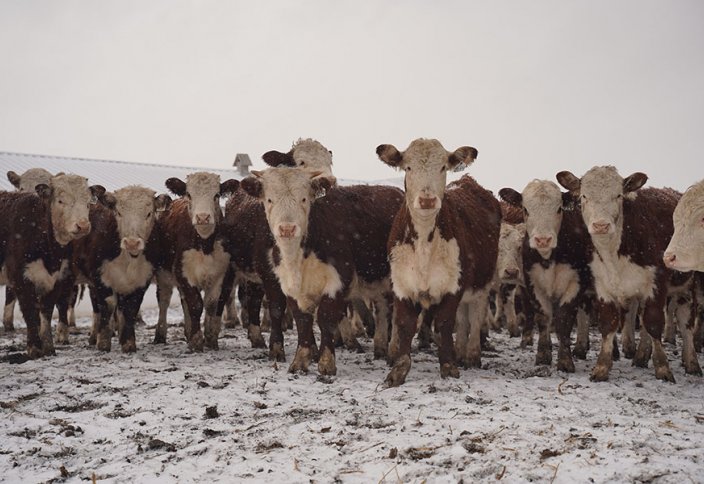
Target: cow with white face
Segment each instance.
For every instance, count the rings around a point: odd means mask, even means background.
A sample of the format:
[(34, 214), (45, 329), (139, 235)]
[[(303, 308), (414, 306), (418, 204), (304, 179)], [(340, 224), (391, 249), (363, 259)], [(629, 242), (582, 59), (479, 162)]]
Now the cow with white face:
[[(652, 357), (657, 379), (674, 381), (661, 341), (665, 318), (665, 308), (671, 280), (675, 275), (663, 264), (663, 254), (673, 232), (672, 215), (680, 195), (669, 189), (640, 189), (648, 179), (644, 173), (635, 173), (623, 179), (612, 165), (591, 168), (581, 179), (566, 171), (557, 174), (557, 180), (579, 200), (584, 222), (592, 240), (593, 252), (590, 263), (596, 294), (596, 310), (602, 333), (602, 346), (597, 363), (591, 374), (592, 380), (602, 381), (607, 379), (612, 365), (612, 351), (615, 333), (621, 327), (624, 310), (637, 303), (642, 311), (642, 321), (652, 341)], [(641, 339), (633, 361), (636, 366), (647, 367), (650, 358), (648, 337)], [(698, 373), (702, 371), (690, 362), (687, 371)]]
[(4, 214), (0, 221), (0, 265), (17, 297), (27, 328), (28, 355), (33, 358), (55, 353), (50, 325), (52, 313), (60, 293), (56, 284), (69, 276), (68, 266), (72, 248), (70, 243), (90, 233), (89, 208), (106, 191), (101, 185), (88, 186), (87, 179), (79, 176), (61, 174), (51, 178), (48, 184), (38, 184), (35, 188), (39, 197), (31, 193), (5, 192), (0, 194), (0, 213)]
[[(7, 171), (7, 179), (13, 184), (18, 192), (36, 193), (35, 189), (37, 185), (43, 184), (48, 185), (53, 174), (42, 168), (32, 168), (27, 170), (21, 175), (13, 171)], [(6, 331), (14, 331), (14, 327), (13, 323), (14, 317), (14, 310), (16, 298), (12, 289), (8, 286), (6, 290), (5, 305), (3, 315), (3, 326)]]
[[(172, 206), (158, 221), (162, 247), (161, 259), (158, 264), (157, 278), (159, 305), (159, 318), (154, 342), (164, 343), (166, 339), (166, 314), (174, 285), (178, 286), (183, 306), (186, 339), (193, 350), (202, 351), (204, 346), (218, 350), (218, 338), (221, 327), (222, 312), (234, 278), (230, 263), (231, 254), (224, 247), (222, 229), (223, 214), (220, 205), (220, 198), (236, 191), (239, 185), (238, 180), (232, 179), (221, 182), (218, 174), (199, 172), (188, 175), (185, 182), (177, 178), (170, 178), (165, 182), (168, 189), (181, 198), (173, 202)], [(200, 320), (205, 309), (204, 334), (201, 330)]]
[(688, 189), (683, 195), (676, 207), (673, 214), (674, 232), (663, 257), (665, 263), (668, 268), (684, 272), (689, 271), (695, 271), (704, 272), (704, 179)]
[[(91, 223), (94, 228), (90, 235), (75, 243), (72, 265), (72, 272), (79, 282), (89, 284), (93, 306), (94, 320), (90, 343), (96, 343), (99, 350), (110, 351), (112, 332), (109, 325), (110, 320), (116, 310), (120, 320), (119, 339), (123, 352), (136, 352), (134, 327), (137, 314), (145, 293), (151, 281), (160, 247), (154, 230), (157, 214), (168, 208), (171, 200), (167, 195), (156, 195), (153, 190), (139, 186), (129, 186), (104, 195), (102, 205), (96, 205), (90, 212)], [(59, 330), (67, 330), (61, 306), (59, 316)], [(73, 289), (75, 280), (66, 282), (66, 291)]]
[(495, 275), (501, 217), (499, 202), (473, 179), (467, 175), (446, 189), (447, 171), (471, 164), (477, 156), (477, 149), (465, 146), (448, 153), (436, 139), (416, 139), (403, 153), (391, 145), (379, 145), (376, 151), (380, 159), (388, 165), (405, 171), (405, 203), (396, 215), (388, 242), (394, 298), (394, 332), (398, 337), (397, 344), (392, 340), (390, 352), (395, 364), (386, 379), (387, 385), (396, 386), (403, 383), (411, 367), (410, 348), (420, 310), (424, 307), (434, 319), (441, 338), (439, 352), (441, 377), (459, 377), (453, 340), (453, 332), (460, 302), (469, 305), (469, 311), (462, 311), (457, 326), (457, 350), (461, 362), (470, 366), (481, 367), (480, 333), (487, 316), (489, 290)]
[[(509, 188), (500, 189), (500, 195), (505, 201), (523, 209), (527, 235), (523, 247), (523, 264), (527, 284), (528, 302), (539, 328), (539, 338), (536, 364), (550, 364), (552, 360), (551, 323), (557, 333), (559, 341), (557, 369), (562, 371), (575, 372), (571, 348), (571, 331), (579, 308), (587, 303), (586, 292), (591, 286), (589, 263), (591, 259), (591, 243), (579, 209), (575, 210), (570, 193), (562, 193), (556, 183), (545, 180), (532, 180), (521, 193)], [(579, 358), (585, 358), (588, 345), (588, 328), (585, 324), (579, 332), (575, 352)]]
[(332, 176), (332, 152), (316, 140), (310, 139), (299, 139), (292, 147), (288, 153), (283, 153), (273, 150), (266, 153), (262, 156), (263, 161), (271, 167), (295, 167), (308, 170), (317, 171), (328, 176)]
[(526, 232), (525, 223), (515, 224), (502, 222), (500, 232), (496, 276), (496, 312), (493, 317), (492, 326), (496, 329), (500, 328), (504, 319), (509, 333), (512, 337), (520, 336), (519, 318), (516, 312), (516, 298), (524, 285), (524, 279), (522, 255), (522, 247)]
[[(389, 267), (385, 243), (395, 214), (402, 201), (402, 192), (392, 187), (359, 185), (348, 187), (335, 187), (335, 178), (317, 171), (309, 171), (298, 168), (272, 168), (262, 172), (254, 171), (251, 176), (242, 181), (242, 188), (251, 196), (261, 200), (269, 229), (268, 239), (261, 240), (258, 252), (266, 251), (264, 256), (276, 277), (294, 315), (298, 331), (298, 347), (289, 372), (306, 372), (312, 359), (314, 344), (312, 324), (316, 319), (321, 331), (319, 373), (326, 375), (336, 374), (334, 335), (351, 299), (368, 298), (374, 302), (387, 329), (390, 315), (386, 301), (390, 296)], [(385, 351), (388, 340), (388, 332), (378, 338)], [(375, 334), (375, 354), (377, 347), (377, 338)]]

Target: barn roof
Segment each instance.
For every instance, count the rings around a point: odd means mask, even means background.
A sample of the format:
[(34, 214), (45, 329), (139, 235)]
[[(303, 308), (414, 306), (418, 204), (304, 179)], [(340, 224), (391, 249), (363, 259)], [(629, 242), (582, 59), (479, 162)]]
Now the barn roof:
[(165, 180), (171, 177), (178, 177), (184, 179), (190, 173), (201, 171), (206, 171), (219, 174), (222, 180), (233, 178), (242, 178), (234, 168), (218, 168), (190, 167), (117, 161), (30, 154), (7, 152), (0, 151), (0, 190), (15, 190), (6, 175), (7, 171), (12, 170), (20, 174), (31, 168), (43, 168), (52, 173), (63, 172), (76, 174), (87, 177), (90, 184), (100, 184), (110, 191), (118, 189), (128, 185), (138, 184), (152, 189), (159, 193), (166, 192)]

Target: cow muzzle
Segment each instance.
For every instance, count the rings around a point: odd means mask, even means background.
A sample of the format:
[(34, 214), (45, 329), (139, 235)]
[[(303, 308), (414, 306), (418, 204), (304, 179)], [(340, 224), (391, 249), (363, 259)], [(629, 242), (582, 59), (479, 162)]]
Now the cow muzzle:
[(606, 222), (600, 221), (598, 222), (594, 222), (590, 225), (589, 232), (594, 235), (605, 235), (611, 233), (611, 222)]
[(533, 239), (535, 248), (538, 249), (547, 249), (551, 248), (551, 245), (553, 240), (552, 236), (535, 236)]
[(438, 197), (434, 196), (428, 197), (418, 196), (418, 205), (420, 209), (425, 210), (433, 210), (437, 208), (439, 204), (438, 203)]
[(131, 237), (124, 237), (121, 242), (121, 248), (127, 252), (131, 257), (138, 257), (144, 249), (144, 243), (143, 239), (139, 238)]
[(676, 267), (678, 262), (676, 254), (672, 252), (666, 252), (663, 256), (663, 261), (667, 268), (675, 269)]
[(89, 233), (91, 229), (91, 222), (87, 219), (82, 219), (75, 223), (73, 230), (70, 231), (70, 235), (75, 239), (81, 238)]
[(502, 278), (502, 280), (507, 281), (512, 281), (517, 279), (519, 275), (519, 269), (515, 268), (508, 268), (503, 271)]
[(296, 236), (298, 226), (294, 224), (280, 224), (278, 227), (278, 238), (288, 239), (293, 238)]

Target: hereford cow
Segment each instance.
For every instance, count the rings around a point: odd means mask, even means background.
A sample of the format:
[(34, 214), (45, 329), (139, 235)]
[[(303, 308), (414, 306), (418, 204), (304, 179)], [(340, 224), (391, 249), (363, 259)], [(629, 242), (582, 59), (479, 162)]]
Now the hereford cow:
[[(75, 242), (72, 263), (72, 273), (80, 280), (89, 284), (93, 306), (94, 321), (91, 339), (100, 351), (110, 351), (112, 332), (109, 323), (114, 313), (119, 320), (119, 340), (123, 352), (136, 352), (134, 325), (140, 305), (153, 276), (155, 265), (159, 259), (160, 245), (157, 233), (153, 230), (158, 212), (166, 210), (171, 200), (167, 195), (156, 196), (153, 190), (138, 186), (129, 186), (107, 194), (103, 197), (104, 205), (95, 205), (90, 212), (90, 220), (93, 230), (89, 235)], [(60, 306), (59, 329), (67, 330), (62, 315), (64, 310)], [(70, 280), (65, 283), (68, 290), (73, 289), (75, 282)]]
[(466, 175), (451, 189), (445, 190), (447, 171), (471, 164), (476, 159), (477, 149), (463, 146), (450, 154), (436, 139), (416, 139), (403, 153), (391, 145), (380, 145), (376, 151), (382, 162), (405, 171), (405, 202), (396, 215), (388, 241), (388, 246), (394, 297), (394, 326), (399, 338), (398, 349), (392, 346), (394, 365), (386, 379), (387, 385), (396, 386), (404, 382), (411, 366), (410, 351), (419, 313), (422, 307), (431, 312), (441, 337), (439, 353), (441, 377), (459, 377), (452, 336), (459, 303), (463, 300), (471, 303), (471, 338), (467, 338), (470, 328), (458, 326), (457, 336), (460, 361), (471, 366), (481, 367), (480, 333), (487, 314), (489, 289), (495, 274), (501, 218), (500, 203), (472, 178)]
[[(306, 372), (311, 361), (314, 343), (312, 325), (316, 318), (321, 331), (320, 355), (318, 367), (321, 374), (331, 375), (336, 373), (334, 338), (335, 329), (344, 315), (350, 299), (367, 298), (375, 301), (377, 307), (385, 311), (382, 317), (388, 330), (389, 313), (384, 299), (390, 300), (389, 267), (384, 242), (388, 235), (393, 217), (402, 200), (402, 191), (392, 187), (370, 186), (334, 187), (335, 178), (317, 171), (311, 172), (294, 168), (277, 168), (254, 172), (241, 185), (248, 194), (261, 200), (274, 244), (266, 248), (272, 268), (293, 311), (298, 331), (298, 349), (289, 370)], [(378, 339), (388, 345), (388, 333)], [(379, 349), (375, 335), (375, 353)]]
[[(557, 174), (558, 182), (579, 199), (583, 219), (592, 240), (593, 250), (590, 263), (596, 295), (596, 312), (602, 332), (602, 348), (590, 378), (596, 381), (607, 381), (612, 362), (612, 351), (615, 333), (620, 327), (624, 312), (634, 300), (640, 304), (643, 323), (652, 340), (652, 354), (656, 378), (675, 382), (661, 343), (671, 271), (663, 264), (663, 253), (673, 232), (672, 214), (679, 198), (677, 193), (668, 189), (640, 189), (648, 179), (644, 173), (635, 173), (623, 179), (613, 166), (591, 168), (581, 179), (566, 170)], [(649, 357), (646, 338), (642, 338), (634, 359), (634, 365), (647, 367)]]
[(0, 211), (3, 215), (0, 219), (0, 264), (9, 284), (15, 292), (27, 327), (27, 351), (30, 359), (55, 354), (51, 329), (51, 318), (59, 293), (56, 283), (67, 276), (71, 249), (71, 242), (88, 234), (92, 228), (89, 219), (89, 206), (105, 193), (105, 189), (98, 185), (88, 187), (86, 178), (74, 175), (61, 174), (51, 178), (48, 184), (36, 185), (36, 194), (9, 192), (0, 193)]
[[(13, 184), (18, 192), (27, 192), (35, 194), (35, 186), (42, 184), (48, 184), (53, 174), (42, 168), (33, 168), (26, 170), (21, 176), (13, 171), (7, 171), (7, 179)], [(14, 318), (15, 296), (9, 285), (6, 289), (5, 305), (3, 315), (3, 326), (6, 331), (14, 331)]]
[(516, 311), (516, 298), (520, 298), (523, 292), (524, 282), (523, 262), (522, 249), (526, 231), (524, 223), (514, 224), (502, 222), (500, 232), (496, 276), (496, 297), (495, 301), (496, 309), (493, 319), (493, 326), (496, 330), (501, 327), (504, 320), (511, 337), (517, 337), (521, 335), (519, 327), (519, 320), (523, 315), (519, 316)]
[(683, 195), (676, 207), (673, 214), (674, 233), (664, 254), (664, 261), (667, 267), (679, 271), (697, 271), (704, 272), (704, 179), (688, 189)]
[[(154, 342), (166, 342), (166, 313), (174, 285), (178, 287), (184, 310), (184, 322), (186, 338), (190, 348), (201, 352), (204, 346), (217, 350), (223, 307), (230, 290), (222, 297), (223, 285), (234, 276), (229, 275), (231, 254), (224, 248), (222, 229), (223, 214), (220, 205), (220, 197), (237, 191), (239, 181), (231, 179), (221, 183), (219, 175), (205, 172), (197, 172), (187, 176), (185, 182), (177, 178), (169, 178), (166, 182), (166, 187), (180, 198), (172, 203), (170, 210), (159, 219), (161, 242), (161, 259), (158, 263), (157, 277), (159, 306), (159, 318)], [(199, 320), (205, 308), (204, 335), (201, 329)]]
[[(550, 364), (552, 360), (551, 323), (557, 334), (559, 343), (557, 368), (562, 371), (575, 372), (571, 348), (571, 331), (579, 306), (586, 304), (586, 291), (592, 286), (589, 265), (591, 258), (591, 241), (579, 210), (574, 208), (570, 194), (562, 192), (554, 182), (543, 180), (532, 180), (521, 193), (509, 188), (503, 188), (499, 193), (503, 199), (517, 207), (523, 207), (527, 234), (523, 242), (523, 262), (528, 294), (533, 316), (538, 323), (539, 337), (536, 365)], [(575, 352), (581, 358), (585, 358), (588, 346), (588, 326), (579, 331)]]

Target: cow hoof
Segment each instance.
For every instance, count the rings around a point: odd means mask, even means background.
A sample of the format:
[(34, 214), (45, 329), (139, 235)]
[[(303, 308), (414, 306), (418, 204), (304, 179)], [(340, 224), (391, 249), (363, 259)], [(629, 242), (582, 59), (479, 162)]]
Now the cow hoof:
[(441, 365), (440, 370), (441, 377), (444, 379), (449, 377), (454, 378), (459, 378), (459, 370), (455, 364), (449, 363), (445, 363)]
[(586, 360), (587, 355), (588, 351), (588, 347), (581, 345), (579, 345), (574, 348), (573, 352), (573, 356), (581, 360)]
[(609, 368), (603, 365), (597, 364), (592, 371), (590, 378), (591, 381), (599, 382), (600, 381), (607, 381), (609, 377)]
[(410, 369), (411, 364), (410, 355), (403, 355), (399, 357), (391, 370), (388, 374), (385, 380), (385, 385), (388, 387), (397, 387), (404, 383), (407, 375)]
[(269, 353), (269, 359), (272, 361), (285, 362), (285, 354), (284, 349), (282, 343), (272, 343)]
[(698, 363), (695, 364), (697, 365), (685, 365), (685, 373), (690, 375), (699, 376), (703, 376), (702, 370)]
[(248, 337), (251, 343), (252, 348), (266, 348), (267, 346), (265, 341), (261, 333), (261, 327), (253, 325), (248, 325)]
[(509, 326), (508, 328), (509, 336), (512, 338), (520, 337), (521, 335), (521, 331), (519, 327), (515, 326)]
[(44, 355), (43, 354), (42, 350), (38, 347), (34, 346), (29, 346), (27, 350), (27, 355), (29, 359), (36, 359), (40, 358)]
[(111, 337), (109, 336), (105, 336), (103, 337), (99, 337), (97, 340), (96, 346), (99, 351), (108, 352), (112, 351), (111, 350)]
[(67, 345), (69, 342), (68, 326), (59, 324), (57, 328), (56, 335), (56, 340), (57, 344)]
[(633, 357), (632, 364), (633, 366), (641, 368), (648, 368), (648, 364), (650, 359), (650, 355), (645, 355), (641, 352), (636, 352), (635, 356)]
[(360, 343), (358, 342), (356, 338), (352, 338), (351, 340), (347, 341), (344, 342), (344, 348), (352, 352), (359, 353), (364, 353), (364, 350)]
[(388, 354), (388, 348), (382, 345), (380, 346), (375, 345), (374, 350), (374, 359), (383, 359), (387, 358)]
[(224, 327), (227, 329), (233, 329), (240, 325), (239, 319), (235, 318), (233, 319), (227, 319), (223, 321)]
[(635, 356), (636, 352), (636, 348), (634, 344), (630, 345), (626, 345), (624, 344), (622, 348), (622, 351), (624, 358), (629, 359), (633, 359)]
[(155, 333), (153, 344), (166, 344), (166, 335), (158, 333)]
[(655, 369), (656, 378), (659, 380), (666, 381), (671, 383), (675, 383), (675, 379), (669, 367), (667, 366), (662, 366)]
[(208, 348), (214, 350), (219, 350), (219, 346), (217, 336), (215, 337), (211, 337), (205, 338), (204, 345)]
[(615, 344), (613, 345), (612, 356), (612, 360), (614, 361), (618, 361), (620, 358), (620, 354), (619, 349), (617, 344)]
[(14, 332), (15, 329), (12, 321), (7, 322), (6, 320), (3, 324), (5, 332)]
[(202, 332), (198, 331), (191, 336), (189, 340), (189, 346), (192, 351), (198, 352), (202, 352), (204, 347), (204, 337)]
[(328, 348), (324, 348), (319, 359), (318, 366), (318, 370), (321, 375), (332, 376), (336, 375), (336, 371), (335, 356)]
[(481, 349), (484, 351), (492, 352), (496, 352), (497, 351), (495, 346), (487, 340), (485, 340), (481, 345)]
[(575, 371), (575, 366), (573, 360), (570, 358), (562, 358), (558, 360), (557, 365), (557, 370), (569, 373), (574, 373)]
[(314, 343), (310, 348), (312, 361), (317, 362), (319, 361), (320, 353), (316, 343)]
[(552, 360), (552, 356), (551, 351), (539, 351), (536, 355), (535, 365), (537, 366), (546, 365), (551, 365)]
[(121, 345), (122, 351), (124, 353), (135, 353), (137, 349), (136, 348), (136, 344), (135, 340), (129, 340)]
[(89, 335), (88, 345), (91, 346), (95, 346), (97, 342), (96, 336), (92, 331)]
[(530, 337), (526, 337), (524, 336), (521, 341), (520, 346), (520, 348), (524, 349), (528, 347), (532, 347), (534, 343), (532, 336)]
[(474, 352), (469, 352), (463, 362), (465, 368), (481, 368), (481, 354)]
[(289, 373), (308, 373), (308, 369), (311, 362), (311, 349), (304, 347), (298, 347), (294, 359), (288, 369)]

